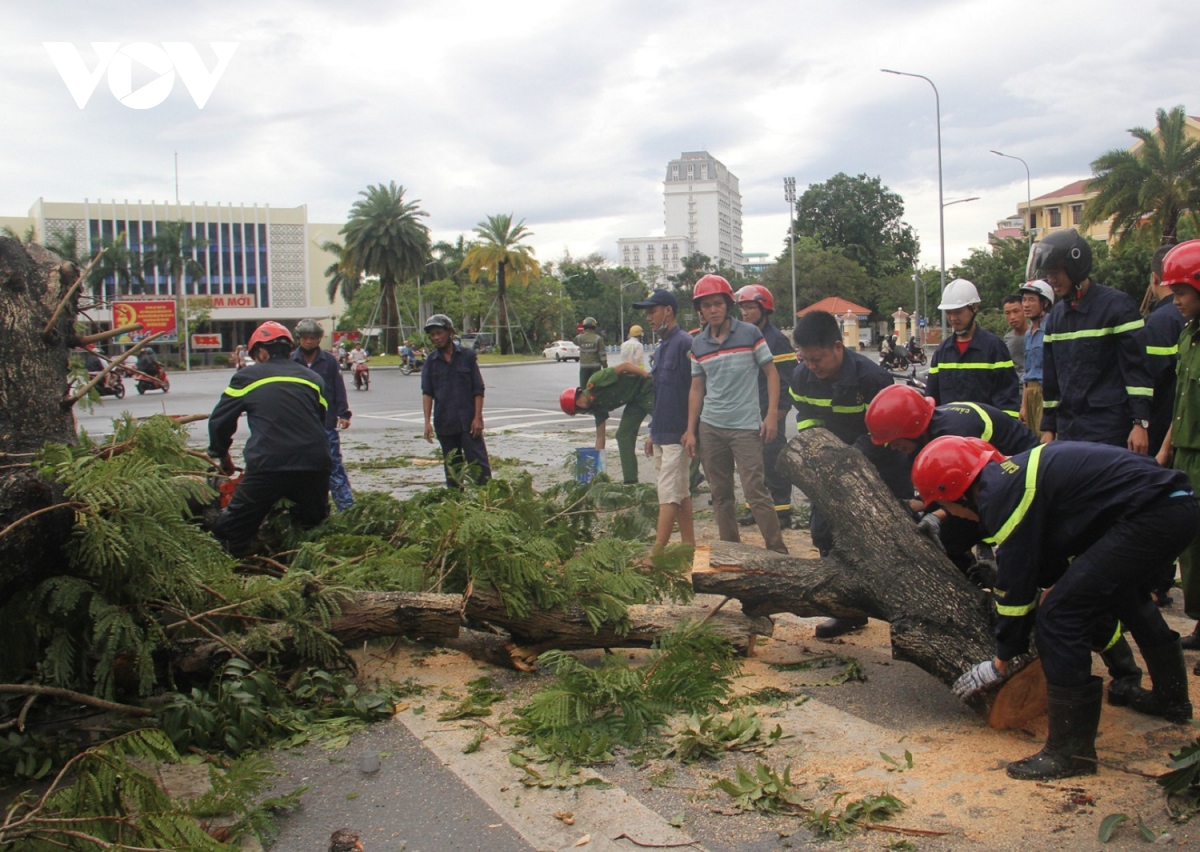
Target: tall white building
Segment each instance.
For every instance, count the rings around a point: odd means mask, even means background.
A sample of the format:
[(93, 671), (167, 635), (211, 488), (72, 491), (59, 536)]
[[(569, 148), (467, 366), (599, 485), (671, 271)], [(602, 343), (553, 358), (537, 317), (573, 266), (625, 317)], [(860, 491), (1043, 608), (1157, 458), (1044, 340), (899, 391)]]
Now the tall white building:
[(668, 162), (664, 186), (665, 237), (622, 238), (618, 242), (618, 262), (642, 272), (657, 266), (662, 276), (677, 273), (682, 267), (680, 261), (690, 253), (699, 252), (740, 272), (743, 266), (741, 197), (736, 176), (706, 151), (681, 153), (681, 157)]

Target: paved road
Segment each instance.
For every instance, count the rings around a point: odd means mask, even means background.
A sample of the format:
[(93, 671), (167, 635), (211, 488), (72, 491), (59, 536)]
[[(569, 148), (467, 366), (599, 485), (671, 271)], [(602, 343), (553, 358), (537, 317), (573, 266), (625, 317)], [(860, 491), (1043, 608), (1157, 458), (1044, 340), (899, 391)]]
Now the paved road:
[[(578, 383), (578, 366), (572, 362), (536, 362), (527, 364), (485, 366), (483, 371), (487, 392), (485, 423), (490, 434), (515, 431), (561, 431), (569, 427), (589, 432), (595, 428), (589, 419), (565, 417), (557, 401), (563, 389)], [(233, 374), (229, 369), (171, 373), (171, 389), (168, 393), (152, 392), (138, 397), (132, 381), (126, 381), (127, 395), (122, 401), (107, 396), (89, 412), (81, 411), (77, 414), (80, 426), (95, 436), (109, 431), (111, 420), (126, 411), (139, 418), (161, 413), (179, 415), (210, 412)], [(353, 436), (364, 443), (386, 429), (402, 425), (421, 432), (423, 417), (418, 373), (405, 377), (397, 368), (377, 368), (372, 371), (370, 390), (356, 392), (347, 376), (348, 391), (353, 417)], [(616, 417), (609, 426), (616, 427)]]

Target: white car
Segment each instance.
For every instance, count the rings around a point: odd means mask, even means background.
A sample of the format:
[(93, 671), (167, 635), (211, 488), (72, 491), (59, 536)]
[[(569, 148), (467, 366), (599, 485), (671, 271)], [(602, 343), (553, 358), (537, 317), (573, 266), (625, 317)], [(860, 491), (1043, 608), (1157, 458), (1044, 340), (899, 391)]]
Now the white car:
[(553, 357), (556, 361), (569, 360), (573, 360), (577, 362), (580, 360), (580, 351), (578, 346), (574, 342), (566, 340), (560, 340), (552, 343), (543, 350), (543, 358), (549, 358)]

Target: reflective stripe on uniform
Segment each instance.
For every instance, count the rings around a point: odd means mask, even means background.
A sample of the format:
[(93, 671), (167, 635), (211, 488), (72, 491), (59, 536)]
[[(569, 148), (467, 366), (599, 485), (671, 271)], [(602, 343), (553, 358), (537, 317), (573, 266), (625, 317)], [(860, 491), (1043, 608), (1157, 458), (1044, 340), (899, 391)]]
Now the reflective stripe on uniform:
[(1016, 369), (1012, 360), (997, 362), (945, 362), (930, 368), (929, 373), (934, 374), (942, 370), (969, 370)]
[(1178, 344), (1169, 346), (1146, 346), (1147, 355), (1169, 357), (1178, 355)]
[(981, 439), (989, 443), (993, 433), (993, 424), (990, 417), (978, 404), (970, 402), (960, 402), (959, 404), (970, 408), (975, 411), (984, 423), (984, 428)]
[(785, 353), (773, 356), (772, 361), (776, 363), (792, 361), (796, 361), (796, 353)]
[(1043, 399), (1043, 409), (1057, 408), (1060, 403), (1056, 400)]
[(1036, 479), (1041, 453), (1045, 445), (1039, 445), (1029, 452), (1025, 480), (1025, 488), (1023, 496), (1016, 508), (994, 536), (985, 539), (986, 543), (995, 546), (1002, 544), (1011, 534), (1024, 518), (1034, 498), (1036, 491)]
[(821, 427), (824, 425), (824, 421), (820, 419), (807, 419), (802, 421), (797, 421), (797, 431), (801, 431), (815, 427)]
[(864, 403), (859, 405), (851, 406), (843, 406), (833, 405), (832, 400), (828, 399), (812, 398), (801, 396), (789, 388), (789, 392), (793, 399), (799, 402), (808, 404), (816, 407), (829, 408), (833, 413), (846, 414), (852, 414), (866, 411), (868, 404)]
[(264, 378), (253, 382), (242, 389), (225, 388), (224, 394), (233, 397), (241, 397), (264, 385), (279, 382), (290, 382), (304, 385), (313, 389), (317, 394), (323, 408), (328, 408), (328, 404), (322, 394), (319, 386), (315, 383), (298, 377), (284, 376), (277, 376)]
[(1023, 616), (1034, 610), (1036, 606), (1036, 602), (1017, 606), (1009, 606), (997, 604), (997, 613), (1002, 616), (1015, 617)]
[(1048, 334), (1044, 334), (1044, 342), (1057, 342), (1078, 339), (1104, 337), (1134, 331), (1144, 326), (1144, 320), (1140, 319), (1112, 327), (1092, 329), (1085, 329), (1077, 331)]
[(1106, 645), (1102, 648), (1100, 653), (1104, 653), (1110, 650), (1120, 639), (1123, 633), (1123, 625), (1118, 620), (1114, 633)]
[(1153, 389), (1147, 387), (1125, 386), (1125, 390), (1129, 396), (1136, 396), (1153, 397)]

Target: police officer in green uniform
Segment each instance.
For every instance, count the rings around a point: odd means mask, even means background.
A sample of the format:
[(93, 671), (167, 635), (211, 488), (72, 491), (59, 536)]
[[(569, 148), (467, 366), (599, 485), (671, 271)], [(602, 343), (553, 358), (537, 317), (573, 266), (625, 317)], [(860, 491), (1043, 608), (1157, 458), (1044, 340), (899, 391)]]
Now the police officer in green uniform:
[(607, 354), (603, 338), (596, 332), (597, 322), (595, 318), (589, 316), (582, 321), (583, 332), (576, 337), (575, 341), (580, 350), (579, 368), (580, 378), (579, 387), (586, 387), (591, 376), (603, 368), (607, 367)]
[(574, 416), (578, 411), (591, 412), (597, 421), (597, 448), (602, 449), (605, 423), (611, 410), (624, 407), (616, 436), (621, 463), (624, 484), (638, 483), (637, 448), (637, 437), (641, 424), (653, 409), (655, 398), (653, 382), (644, 370), (629, 362), (623, 362), (612, 368), (605, 368), (593, 373), (586, 386), (564, 390), (560, 397), (560, 406), (567, 415)]

